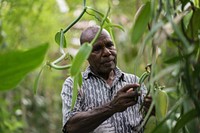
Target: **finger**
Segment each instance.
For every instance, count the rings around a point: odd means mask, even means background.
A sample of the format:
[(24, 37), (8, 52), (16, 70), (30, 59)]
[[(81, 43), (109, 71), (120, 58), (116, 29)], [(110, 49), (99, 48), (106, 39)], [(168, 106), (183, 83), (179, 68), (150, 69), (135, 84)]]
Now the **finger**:
[(129, 84), (125, 85), (122, 89), (118, 90), (121, 92), (126, 92), (130, 89), (133, 88), (134, 90), (141, 85), (138, 84)]
[(148, 102), (151, 103), (152, 101), (152, 99), (149, 99), (145, 98), (144, 101), (148, 103)]
[(128, 93), (133, 91), (133, 88), (131, 88), (125, 92), (129, 92)]
[(149, 98), (145, 97), (144, 99), (144, 103), (149, 104), (153, 103), (152, 102), (152, 98)]
[(140, 96), (140, 95), (141, 94), (136, 91), (130, 91), (126, 93), (123, 93), (122, 97), (125, 98), (132, 98)]
[[(131, 93), (137, 90), (135, 89), (137, 88), (132, 89), (134, 88), (131, 88), (125, 92), (130, 93)], [(137, 91), (137, 93), (141, 94), (141, 93)]]
[(152, 100), (152, 97), (150, 96), (145, 96), (145, 99), (149, 99)]
[(138, 101), (132, 101), (134, 100), (131, 101), (126, 103), (125, 106), (128, 107), (132, 106), (138, 103), (136, 102)]
[(148, 108), (149, 108), (152, 103), (152, 99), (144, 99), (144, 106)]
[(134, 97), (132, 98), (128, 98), (124, 99), (125, 102), (123, 103), (133, 102), (131, 101), (138, 102), (138, 97)]

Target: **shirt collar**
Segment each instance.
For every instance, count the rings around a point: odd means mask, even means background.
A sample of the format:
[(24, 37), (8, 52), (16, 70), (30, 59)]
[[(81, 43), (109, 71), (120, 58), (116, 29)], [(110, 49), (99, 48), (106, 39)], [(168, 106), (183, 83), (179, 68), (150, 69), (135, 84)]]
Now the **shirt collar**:
[[(90, 78), (90, 76), (97, 76), (91, 71), (90, 67), (87, 67), (84, 73), (83, 74), (83, 78), (86, 79)], [(116, 78), (120, 80), (124, 80), (124, 74), (117, 66), (114, 70), (116, 75)]]

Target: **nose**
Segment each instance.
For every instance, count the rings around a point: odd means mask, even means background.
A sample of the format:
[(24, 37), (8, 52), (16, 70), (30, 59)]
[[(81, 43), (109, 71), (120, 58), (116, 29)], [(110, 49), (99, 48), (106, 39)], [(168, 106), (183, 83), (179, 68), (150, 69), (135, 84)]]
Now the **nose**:
[(111, 52), (108, 48), (104, 47), (102, 55), (104, 56), (108, 56), (111, 55)]

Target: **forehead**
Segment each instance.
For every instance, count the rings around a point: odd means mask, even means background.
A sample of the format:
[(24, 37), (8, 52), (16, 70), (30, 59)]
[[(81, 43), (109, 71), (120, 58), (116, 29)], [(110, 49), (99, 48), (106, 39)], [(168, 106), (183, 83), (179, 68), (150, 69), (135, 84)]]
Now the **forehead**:
[[(98, 44), (108, 42), (112, 42), (112, 40), (108, 32), (106, 32), (102, 31), (102, 32), (99, 36), (95, 42), (94, 46), (96, 44)], [(91, 39), (93, 39), (92, 37)]]
[[(94, 39), (100, 28), (101, 27), (96, 27), (98, 26), (94, 27), (90, 27), (83, 31), (81, 35), (80, 40), (81, 44), (83, 44), (85, 42), (90, 42)], [(108, 31), (104, 29), (102, 29), (101, 33), (97, 39), (98, 40), (104, 38), (110, 38), (110, 35)]]

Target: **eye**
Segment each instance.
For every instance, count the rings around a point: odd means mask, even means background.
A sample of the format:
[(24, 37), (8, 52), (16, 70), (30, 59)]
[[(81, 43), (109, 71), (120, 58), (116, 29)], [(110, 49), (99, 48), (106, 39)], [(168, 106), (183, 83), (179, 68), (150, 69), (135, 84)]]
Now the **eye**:
[(92, 52), (96, 52), (101, 50), (102, 48), (102, 46), (98, 45), (94, 46), (93, 47)]
[(113, 47), (115, 45), (111, 42), (107, 42), (109, 43), (106, 43), (106, 47), (109, 48)]

